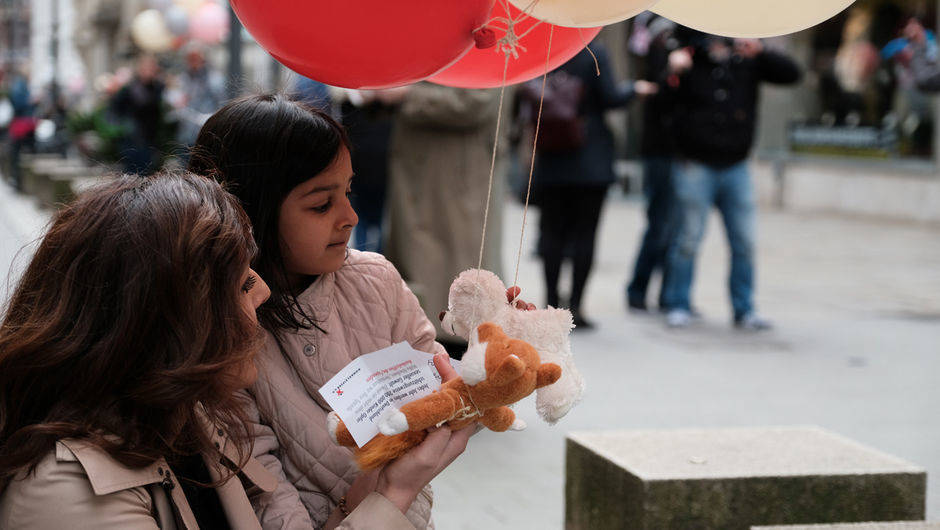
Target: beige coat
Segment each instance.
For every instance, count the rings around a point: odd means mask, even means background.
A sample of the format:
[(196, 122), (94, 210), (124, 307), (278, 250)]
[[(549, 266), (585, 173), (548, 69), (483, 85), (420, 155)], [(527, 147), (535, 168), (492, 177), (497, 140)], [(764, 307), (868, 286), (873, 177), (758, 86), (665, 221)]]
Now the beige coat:
[[(253, 499), (260, 520), (266, 529), (322, 527), (359, 473), (348, 449), (334, 444), (327, 429), (327, 414), (331, 409), (317, 390), (355, 357), (404, 341), (421, 351), (436, 353), (445, 351), (434, 340), (434, 329), (393, 266), (380, 255), (351, 250), (343, 267), (334, 273), (323, 275), (298, 297), (299, 303), (315, 317), (322, 331), (311, 329), (282, 335), (283, 353), (272, 336), (268, 335), (265, 347), (258, 357), (259, 378), (250, 391), (255, 406), (254, 456), (279, 478), (276, 490)], [(429, 486), (406, 514), (413, 525), (422, 529), (431, 526), (432, 495)]]
[[(100, 448), (80, 440), (66, 439), (57, 443), (55, 450), (39, 463), (34, 473), (11, 482), (0, 499), (0, 528), (39, 530), (90, 529), (169, 530), (198, 528), (192, 511), (174, 473), (163, 458), (144, 468), (127, 468)], [(260, 529), (242, 481), (231, 478), (216, 489), (226, 515), (233, 529)], [(274, 490), (276, 479), (252, 458), (238, 474), (251, 490)], [(213, 441), (218, 444), (230, 464), (237, 456), (231, 443), (216, 432)], [(219, 464), (206, 460), (212, 479), (217, 480), (223, 475)]]
[[(63, 440), (56, 444), (56, 449), (40, 462), (34, 473), (11, 483), (0, 497), (0, 528), (23, 530), (185, 530), (199, 529), (195, 518), (176, 476), (163, 458), (148, 466), (136, 469), (127, 468), (98, 447), (79, 440)], [(258, 461), (251, 458), (239, 473), (239, 479), (231, 479), (215, 489), (231, 527), (235, 530), (257, 530), (261, 527), (249, 500), (249, 494), (274, 491), (276, 480)], [(362, 530), (380, 528), (392, 530), (414, 530), (412, 526), (396, 507), (379, 494), (372, 493), (339, 525), (338, 530)], [(215, 436), (230, 464), (236, 456), (222, 436)], [(205, 460), (213, 480), (221, 478), (219, 465)]]
[[(498, 106), (499, 91), (460, 89), (423, 83), (412, 86), (401, 106), (394, 129), (390, 151), (390, 180), (387, 200), (389, 223), (385, 253), (398, 268), (420, 301), (440, 338), (451, 340), (456, 338), (441, 332), (437, 315), (447, 307), (447, 294), (452, 281), (461, 271), (477, 267), (479, 255)], [(501, 276), (501, 215), (505, 183), (504, 172), (497, 166), (490, 207), (483, 267)], [(504, 106), (508, 110), (511, 94), (507, 91)], [(504, 119), (502, 131), (507, 131), (509, 124)]]

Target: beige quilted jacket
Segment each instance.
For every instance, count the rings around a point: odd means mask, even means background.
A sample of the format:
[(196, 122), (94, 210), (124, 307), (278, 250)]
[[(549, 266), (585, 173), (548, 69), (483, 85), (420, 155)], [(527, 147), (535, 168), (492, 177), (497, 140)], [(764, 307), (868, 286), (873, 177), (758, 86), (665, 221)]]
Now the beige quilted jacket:
[[(314, 329), (281, 335), (283, 353), (270, 334), (258, 360), (259, 380), (249, 391), (257, 408), (254, 456), (279, 478), (276, 491), (253, 499), (257, 514), (265, 528), (321, 528), (358, 473), (348, 450), (335, 445), (328, 434), (326, 417), (330, 409), (317, 390), (355, 357), (407, 340), (415, 349), (436, 354), (445, 350), (435, 340), (435, 331), (415, 297), (407, 287), (392, 264), (379, 254), (351, 251), (340, 271), (322, 276), (300, 295), (299, 301), (318, 321), (325, 333)], [(433, 528), (431, 520), (432, 493), (429, 485), (406, 514), (416, 529)]]

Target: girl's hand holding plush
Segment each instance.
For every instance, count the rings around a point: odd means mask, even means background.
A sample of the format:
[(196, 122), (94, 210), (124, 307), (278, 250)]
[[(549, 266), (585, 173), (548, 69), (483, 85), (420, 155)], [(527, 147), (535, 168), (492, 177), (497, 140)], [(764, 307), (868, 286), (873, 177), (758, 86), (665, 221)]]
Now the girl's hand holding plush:
[[(380, 493), (405, 513), (425, 486), (459, 456), (465, 449), (468, 441), (475, 429), (475, 424), (456, 431), (444, 427), (430, 430), (426, 439), (403, 456), (383, 467), (361, 473), (346, 494), (347, 509), (351, 511), (373, 491)], [(444, 382), (457, 378), (458, 374), (450, 364), (448, 356), (444, 354), (439, 354), (434, 357), (435, 367), (441, 375)]]

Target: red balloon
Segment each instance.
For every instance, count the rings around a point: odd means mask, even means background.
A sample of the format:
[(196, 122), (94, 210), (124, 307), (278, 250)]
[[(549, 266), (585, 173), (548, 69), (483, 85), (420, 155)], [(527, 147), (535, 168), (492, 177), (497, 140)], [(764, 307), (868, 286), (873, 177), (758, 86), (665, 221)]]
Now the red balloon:
[[(573, 28), (558, 26), (529, 17), (515, 24), (515, 33), (520, 37), (519, 44), (525, 49), (517, 48), (518, 59), (510, 55), (506, 76), (506, 85), (520, 83), (543, 75), (546, 70), (546, 56), (551, 32), (551, 46), (548, 62), (548, 71), (559, 67), (577, 54), (599, 33), (602, 28)], [(484, 49), (475, 47), (451, 66), (427, 80), (431, 82), (448, 86), (468, 88), (489, 88), (502, 86), (505, 63), (505, 56), (498, 46)], [(508, 16), (503, 2), (498, 2), (491, 16), (518, 19), (522, 12), (510, 4)], [(506, 32), (504, 23), (490, 23), (488, 29), (495, 30), (497, 39), (503, 38)]]
[(404, 85), (424, 79), (451, 64), (473, 45), (473, 31), (485, 24), (494, 0), (232, 0), (231, 4), (238, 18), (260, 45), (286, 66), (300, 74), (329, 85), (351, 88), (380, 88)]

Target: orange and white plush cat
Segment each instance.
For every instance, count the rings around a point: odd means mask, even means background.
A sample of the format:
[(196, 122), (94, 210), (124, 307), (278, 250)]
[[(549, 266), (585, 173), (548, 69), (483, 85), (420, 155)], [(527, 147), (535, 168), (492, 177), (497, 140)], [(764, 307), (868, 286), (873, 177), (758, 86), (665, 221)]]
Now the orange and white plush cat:
[(562, 370), (561, 378), (553, 384), (539, 389), (536, 393), (536, 408), (541, 417), (549, 423), (555, 423), (566, 414), (579, 402), (584, 391), (584, 381), (574, 362), (570, 344), (570, 333), (574, 326), (572, 316), (568, 310), (551, 307), (527, 311), (518, 310), (506, 302), (506, 286), (494, 273), (480, 269), (471, 269), (461, 273), (452, 283), (449, 292), (448, 309), (441, 314), (442, 329), (468, 340), (471, 332), (482, 322), (491, 322), (499, 325), (510, 338), (523, 340), (534, 347), (542, 361), (558, 364)]
[[(526, 426), (508, 406), (526, 397), (537, 389), (556, 382), (562, 374), (562, 368), (553, 363), (542, 363), (534, 347), (521, 340), (509, 338), (497, 324), (483, 323), (474, 332), (470, 347), (461, 361), (461, 377), (445, 382), (440, 389), (425, 397), (385, 412), (379, 421), (380, 434), (354, 453), (360, 469), (367, 470), (376, 468), (402, 455), (425, 439), (428, 428), (445, 424), (456, 431), (476, 421), (493, 431), (520, 430)], [(331, 412), (328, 420), (330, 432), (335, 442), (343, 446), (356, 447), (355, 441), (338, 415)]]

